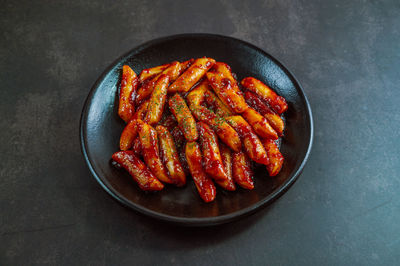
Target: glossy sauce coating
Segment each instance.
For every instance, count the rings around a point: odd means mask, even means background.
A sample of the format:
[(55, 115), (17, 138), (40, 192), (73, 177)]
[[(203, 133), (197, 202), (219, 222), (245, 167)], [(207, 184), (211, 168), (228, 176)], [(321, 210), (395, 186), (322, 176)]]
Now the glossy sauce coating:
[(193, 141), (197, 140), (198, 136), (195, 119), (187, 106), (185, 100), (178, 94), (173, 95), (169, 100), (169, 108), (171, 112), (175, 117), (187, 141)]
[(160, 157), (159, 151), (159, 147), (157, 133), (154, 128), (144, 122), (139, 129), (139, 134), (141, 145), (143, 158), (146, 164), (155, 176), (161, 181), (167, 183), (173, 183), (169, 177), (166, 169)]
[(242, 143), (240, 137), (238, 133), (224, 118), (217, 116), (213, 117), (215, 118), (211, 118), (205, 121), (206, 123), (210, 125), (212, 129), (216, 132), (220, 139), (233, 150), (236, 151), (240, 150), (242, 146)]
[(255, 93), (261, 97), (273, 110), (279, 114), (281, 114), (287, 110), (288, 106), (285, 99), (282, 97), (278, 95), (268, 86), (259, 80), (253, 77), (246, 77), (248, 78), (244, 78), (241, 82), (242, 86), (248, 90)]
[(139, 120), (133, 119), (126, 125), (126, 126), (123, 131), (120, 138), (120, 150), (124, 151), (130, 149), (132, 146), (133, 142), (136, 137), (138, 133), (138, 123), (141, 123), (137, 121)]
[(240, 90), (238, 87), (237, 82), (231, 70), (231, 68), (228, 64), (221, 62), (216, 62), (214, 66), (213, 67), (213, 71), (220, 72), (224, 77), (229, 79), (231, 82), (235, 84), (234, 87), (235, 90)]
[(243, 117), (239, 116), (232, 116), (225, 118), (239, 134), (242, 138), (244, 149), (249, 157), (254, 161), (261, 164), (268, 165), (269, 161), (264, 147), (261, 141), (258, 137), (254, 132), (250, 125), (245, 121)]
[(284, 126), (284, 122), (281, 117), (277, 114), (265, 103), (255, 93), (248, 91), (245, 92), (245, 97), (246, 101), (250, 106), (256, 110), (267, 119), (270, 124), (278, 134), (279, 136), (283, 136)]
[(215, 60), (211, 58), (197, 58), (193, 63), (175, 82), (170, 85), (168, 89), (168, 93), (182, 92), (186, 92), (190, 90), (206, 73), (215, 63)]
[(207, 123), (217, 134), (220, 139), (233, 150), (237, 151), (241, 149), (241, 141), (239, 136), (237, 132), (226, 122), (224, 118), (218, 116), (210, 110), (203, 106), (192, 108), (194, 114), (198, 120)]
[(264, 138), (278, 139), (278, 135), (277, 133), (271, 126), (268, 122), (268, 120), (255, 110), (254, 109), (249, 107), (248, 109), (241, 114), (246, 121), (250, 124), (257, 135)]
[(120, 90), (119, 97), (119, 103), (118, 114), (125, 122), (129, 122), (135, 110), (134, 104), (131, 100), (132, 95), (134, 95), (138, 84), (138, 79), (134, 71), (128, 66), (124, 64), (122, 71), (122, 77)]
[(140, 139), (140, 137), (138, 136), (134, 139), (132, 147), (132, 151), (134, 152), (136, 156), (141, 157), (142, 155), (142, 149)]
[[(212, 90), (207, 79), (202, 80), (194, 89), (187, 94), (186, 98), (188, 102), (189, 106), (192, 106), (191, 111), (196, 113), (196, 109), (194, 107), (202, 106), (206, 108), (217, 115), (222, 117), (232, 115), (233, 113), (215, 94)], [(198, 114), (201, 116), (201, 113)]]
[(266, 168), (270, 176), (276, 176), (280, 171), (282, 167), (284, 160), (284, 158), (279, 150), (278, 146), (277, 145), (274, 140), (268, 139), (264, 139), (263, 142), (265, 148), (269, 159), (269, 163)]
[(136, 157), (133, 151), (120, 151), (112, 154), (112, 159), (120, 165), (129, 172), (129, 173), (137, 183), (142, 190), (149, 191), (158, 191), (163, 189), (164, 185), (158, 180), (141, 160)]
[(221, 153), (221, 157), (224, 167), (224, 169), (228, 179), (227, 180), (223, 185), (227, 191), (228, 190), (233, 191), (237, 188), (236, 187), (233, 180), (232, 167), (232, 152), (225, 144), (221, 143), (219, 143), (220, 153)]
[(139, 80), (141, 84), (142, 83), (150, 78), (155, 76), (155, 75), (160, 73), (166, 69), (171, 64), (167, 63), (169, 64), (166, 64), (150, 68), (142, 70), (142, 71), (139, 76)]
[(167, 130), (171, 131), (173, 129), (177, 126), (177, 122), (175, 117), (169, 112), (169, 108), (165, 108), (161, 119), (159, 123), (161, 125), (167, 128)]
[(204, 80), (201, 82), (192, 90), (186, 95), (186, 99), (188, 103), (189, 106), (193, 106), (193, 107), (202, 105), (204, 101), (205, 95), (206, 90), (207, 92), (208, 86), (208, 82), (205, 82)]
[(233, 153), (232, 167), (233, 171), (233, 178), (237, 184), (243, 188), (248, 189), (250, 190), (254, 188), (254, 183), (252, 178), (253, 176), (253, 171), (252, 171), (249, 159), (245, 153), (241, 151)]
[(156, 83), (158, 75), (155, 76), (157, 77), (152, 77), (146, 80), (142, 83), (142, 86), (138, 88), (136, 95), (135, 101), (136, 105), (138, 105), (140, 104), (150, 96), (153, 90), (155, 82)]
[(167, 75), (169, 78), (169, 82), (173, 82), (179, 77), (180, 73), (181, 66), (179, 62), (177, 61), (175, 61), (171, 63), (169, 67), (164, 70), (160, 75)]
[(203, 122), (198, 122), (197, 124), (203, 156), (204, 168), (207, 174), (216, 180), (226, 181), (228, 178), (225, 171), (221, 156), (219, 149), (218, 141), (217, 137), (215, 133), (208, 125)]
[[(143, 82), (141, 87), (138, 89), (136, 97), (136, 103), (138, 104), (149, 97), (152, 93), (155, 87), (157, 86), (156, 83), (159, 79), (161, 75), (165, 75), (169, 77), (169, 82), (171, 82), (175, 80), (179, 75), (180, 67), (180, 63), (177, 61), (173, 61), (175, 62), (169, 63), (167, 68), (164, 69), (164, 70), (148, 79)], [(169, 86), (169, 84), (166, 85)]]
[[(257, 79), (250, 77), (243, 79), (240, 87), (229, 65), (207, 57), (180, 62), (176, 61), (163, 65), (143, 70), (138, 78), (129, 66), (124, 66), (121, 85), (120, 104), (118, 111), (122, 119), (125, 114), (127, 125), (120, 136), (120, 149), (127, 154), (113, 156), (121, 166), (127, 169), (143, 190), (161, 190), (164, 186), (162, 182), (183, 186), (186, 182), (186, 175), (191, 174), (201, 198), (206, 202), (214, 201), (216, 194), (214, 182), (226, 190), (236, 190), (236, 184), (246, 189), (254, 189), (252, 165), (252, 161), (265, 165), (270, 176), (275, 176), (280, 172), (284, 159), (274, 140), (283, 135), (284, 123), (279, 114), (287, 110), (287, 104), (284, 98), (278, 95), (266, 85)], [(121, 104), (125, 101), (131, 105), (129, 113), (125, 107), (120, 114)], [(151, 176), (156, 180), (152, 189), (146, 182)], [(164, 108), (167, 100), (169, 108)], [(242, 93), (241, 88), (245, 89)]]
[(132, 117), (131, 119), (137, 119), (144, 120), (144, 119), (146, 115), (149, 102), (150, 101), (145, 101), (141, 103), (139, 107), (137, 107), (136, 111)]
[(192, 59), (190, 59), (180, 63), (180, 65), (179, 76), (185, 72), (193, 63), (195, 61), (192, 57)]
[(207, 105), (213, 108), (214, 112), (218, 115), (222, 117), (234, 115), (234, 112), (220, 100), (214, 92), (209, 89), (207, 89), (204, 94), (205, 98), (204, 99)]
[(168, 170), (170, 178), (177, 186), (181, 186), (185, 185), (186, 181), (186, 177), (183, 169), (178, 157), (178, 153), (173, 140), (172, 136), (164, 126), (158, 125), (156, 129), (159, 141), (161, 154), (162, 159), (165, 165)]
[(196, 142), (187, 142), (185, 146), (185, 153), (189, 168), (193, 179), (199, 194), (202, 199), (206, 202), (210, 202), (214, 200), (216, 196), (216, 188), (210, 177), (209, 178), (206, 174), (203, 168), (202, 163), (202, 157), (201, 152), (199, 146)]
[(171, 134), (173, 138), (175, 145), (177, 149), (180, 162), (186, 175), (189, 175), (190, 173), (188, 164), (186, 158), (185, 151), (185, 147), (186, 141), (184, 136), (182, 132), (178, 126), (173, 129), (172, 128)]
[(233, 76), (231, 72), (230, 68), (226, 63), (217, 62), (214, 66), (212, 71), (207, 73), (207, 78), (210, 84), (214, 91), (222, 101), (225, 104), (230, 107), (233, 111), (237, 113), (241, 113), (248, 108), (247, 104), (244, 99), (243, 94), (239, 88), (236, 80)]
[(206, 87), (202, 86), (202, 83), (194, 89), (187, 95), (187, 99), (189, 104), (190, 109), (197, 120), (204, 122), (212, 127), (212, 128), (217, 134), (221, 140), (233, 150), (237, 151), (241, 149), (241, 143), (240, 138), (236, 131), (221, 117), (217, 115), (211, 110), (206, 107), (201, 105), (203, 102), (206, 90)]
[(158, 123), (161, 119), (167, 97), (167, 88), (169, 84), (169, 76), (162, 74), (158, 79), (154, 86), (154, 88), (150, 97), (148, 106), (148, 110), (145, 118), (145, 122), (151, 125)]

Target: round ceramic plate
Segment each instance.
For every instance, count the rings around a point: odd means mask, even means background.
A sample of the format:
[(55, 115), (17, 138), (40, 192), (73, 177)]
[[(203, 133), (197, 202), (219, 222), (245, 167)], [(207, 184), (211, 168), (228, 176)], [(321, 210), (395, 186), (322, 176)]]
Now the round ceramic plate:
[[(313, 135), (313, 125), (310, 107), (306, 97), (300, 85), (294, 77), (280, 62), (264, 51), (249, 43), (229, 37), (209, 34), (183, 34), (152, 40), (133, 49), (115, 61), (99, 78), (90, 91), (83, 109), (80, 124), (80, 136), (83, 155), (93, 176), (110, 195), (126, 206), (149, 216), (170, 222), (186, 225), (212, 225), (231, 221), (252, 213), (271, 202), (282, 194), (293, 184), (300, 174), (305, 164), (311, 148)], [(266, 83), (287, 100), (289, 108), (285, 114), (286, 126), (281, 145), (281, 151), (285, 159), (281, 172), (274, 178), (269, 177), (265, 167), (256, 168), (254, 177), (255, 189), (250, 191), (239, 188), (232, 193), (218, 188), (216, 200), (210, 203), (204, 203), (199, 196), (190, 177), (185, 187), (179, 188), (167, 185), (161, 192), (149, 193), (140, 190), (127, 172), (114, 168), (110, 163), (111, 155), (118, 150), (120, 136), (125, 124), (118, 116), (118, 90), (120, 82), (122, 65), (127, 64), (138, 74), (143, 69), (178, 60), (181, 61), (204, 56), (210, 57), (229, 64), (240, 81), (243, 77), (252, 76)]]

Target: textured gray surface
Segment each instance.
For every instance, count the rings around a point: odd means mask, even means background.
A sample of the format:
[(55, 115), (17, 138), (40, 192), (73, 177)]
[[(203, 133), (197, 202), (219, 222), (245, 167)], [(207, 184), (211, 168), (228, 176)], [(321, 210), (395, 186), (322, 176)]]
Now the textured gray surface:
[[(0, 11), (0, 137), (1, 141), (0, 170), (0, 265), (149, 265), (153, 264), (200, 265), (224, 264), (237, 265), (395, 265), (400, 259), (400, 144), (399, 140), (400, 112), (400, 1), (288, 1), (276, 0), (263, 2), (221, 1), (165, 1), (141, 3), (137, 1), (35, 1), (2, 1)], [(86, 96), (91, 86), (107, 65), (129, 49), (152, 38), (186, 32), (208, 32), (238, 37), (259, 46), (278, 58), (297, 76), (308, 96), (314, 113), (315, 133), (313, 151), (301, 177), (293, 187), (273, 205), (246, 219), (227, 225), (200, 229), (169, 226), (142, 216), (120, 206), (106, 194), (91, 176), (80, 153), (78, 131), (80, 113)]]

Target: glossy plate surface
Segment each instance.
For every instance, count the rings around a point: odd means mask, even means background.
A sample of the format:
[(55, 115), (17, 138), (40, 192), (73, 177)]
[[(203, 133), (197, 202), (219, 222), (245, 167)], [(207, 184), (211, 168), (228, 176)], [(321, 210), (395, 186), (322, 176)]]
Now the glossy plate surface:
[[(135, 48), (115, 61), (101, 76), (93, 86), (83, 108), (80, 126), (80, 135), (82, 152), (90, 170), (95, 178), (108, 193), (123, 204), (144, 214), (167, 221), (187, 225), (210, 225), (228, 222), (251, 213), (271, 202), (287, 190), (295, 181), (301, 173), (310, 152), (313, 138), (313, 124), (310, 106), (300, 85), (289, 71), (268, 53), (246, 42), (225, 36), (206, 34), (183, 34), (157, 39), (146, 43)], [(276, 177), (270, 178), (264, 166), (255, 170), (255, 190), (249, 191), (240, 188), (233, 192), (229, 192), (218, 189), (216, 200), (210, 204), (202, 202), (190, 177), (187, 185), (183, 188), (168, 186), (161, 192), (151, 193), (142, 192), (126, 171), (115, 169), (110, 163), (110, 157), (119, 148), (119, 138), (125, 124), (117, 115), (118, 101), (117, 95), (121, 76), (121, 67), (127, 63), (138, 75), (142, 69), (167, 63), (176, 60), (181, 61), (204, 56), (210, 57), (229, 64), (239, 80), (248, 76), (256, 77), (270, 86), (287, 100), (289, 107), (285, 115), (286, 124), (285, 133), (281, 146), (281, 151), (285, 158), (282, 170)]]

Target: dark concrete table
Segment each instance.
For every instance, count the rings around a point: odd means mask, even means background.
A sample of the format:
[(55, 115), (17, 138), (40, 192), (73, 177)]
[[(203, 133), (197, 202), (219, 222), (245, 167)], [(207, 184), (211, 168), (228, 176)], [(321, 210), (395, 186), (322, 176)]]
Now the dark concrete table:
[[(0, 265), (191, 265), (398, 265), (400, 258), (400, 129), (400, 1), (285, 1), (277, 0), (257, 3), (253, 1), (170, 1), (141, 3), (137, 1), (35, 1), (2, 1), (0, 11), (0, 97), (1, 103), (0, 212)], [(119, 205), (105, 193), (92, 177), (81, 155), (78, 134), (80, 112), (90, 87), (105, 68), (120, 55), (137, 45), (152, 38), (185, 32), (206, 32), (238, 37), (259, 46), (278, 58), (295, 74), (304, 87), (312, 106), (315, 124), (315, 138), (311, 157), (298, 182), (274, 204), (253, 216), (231, 224), (203, 229), (173, 227), (147, 218)]]

